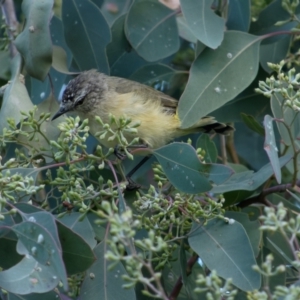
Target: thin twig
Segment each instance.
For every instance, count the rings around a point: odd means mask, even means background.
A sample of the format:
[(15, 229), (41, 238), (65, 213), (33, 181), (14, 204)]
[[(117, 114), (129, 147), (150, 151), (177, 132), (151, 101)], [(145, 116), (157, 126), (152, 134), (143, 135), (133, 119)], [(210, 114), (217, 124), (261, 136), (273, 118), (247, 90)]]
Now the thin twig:
[(10, 54), (11, 58), (15, 57), (15, 56), (18, 52), (13, 42), (13, 41), (15, 37), (14, 32), (16, 32), (18, 26), (18, 22), (16, 16), (14, 4), (13, 0), (3, 0), (5, 1), (1, 1), (1, 3), (2, 13), (5, 18), (6, 24), (8, 28), (8, 35), (10, 39)]
[[(266, 201), (265, 197), (268, 195), (275, 193), (280, 193), (284, 192), (288, 189), (292, 188), (295, 186), (294, 185), (290, 183), (288, 184), (284, 184), (271, 187), (264, 190), (258, 195), (254, 197), (252, 197), (246, 200), (239, 203), (238, 206), (242, 208), (250, 206), (250, 205), (256, 203), (260, 203), (269, 206), (270, 203)], [(296, 182), (296, 186), (300, 186), (300, 180), (297, 180)]]
[[(177, 281), (170, 295), (169, 296), (169, 300), (175, 300), (178, 296), (180, 292), (183, 285), (182, 275), (177, 279)], [(192, 269), (193, 265), (197, 262), (198, 258), (199, 258), (198, 255), (194, 255), (188, 260), (187, 264), (186, 275), (188, 276), (192, 273)]]

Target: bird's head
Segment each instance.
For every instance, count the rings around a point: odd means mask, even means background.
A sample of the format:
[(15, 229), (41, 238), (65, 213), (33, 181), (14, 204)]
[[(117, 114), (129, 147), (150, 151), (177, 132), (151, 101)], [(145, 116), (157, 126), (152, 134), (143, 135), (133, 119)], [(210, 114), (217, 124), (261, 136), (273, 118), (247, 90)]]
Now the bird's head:
[(75, 78), (70, 81), (67, 86), (63, 94), (62, 100), (58, 112), (52, 117), (52, 121), (53, 120), (64, 114), (68, 112), (75, 111), (84, 113), (88, 113), (92, 111), (95, 107), (95, 99), (98, 99), (103, 89), (103, 74), (99, 73), (95, 70), (91, 70), (82, 73)]

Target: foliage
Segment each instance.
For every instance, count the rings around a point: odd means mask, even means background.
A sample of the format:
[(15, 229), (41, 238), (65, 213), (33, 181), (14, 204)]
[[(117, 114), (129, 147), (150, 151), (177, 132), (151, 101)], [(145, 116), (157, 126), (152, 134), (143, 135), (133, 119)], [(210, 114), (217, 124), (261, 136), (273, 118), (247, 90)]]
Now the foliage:
[[(299, 33), (300, 5), (298, 0), (251, 1), (195, 0), (168, 1), (146, 0), (111, 0), (15, 1), (15, 8), (9, 5), (12, 1), (0, 1), (3, 15), (0, 31), (0, 91), (2, 96), (0, 114), (0, 299), (9, 299), (128, 299), (300, 299), (299, 272), (300, 199), (299, 156), (300, 108)], [(51, 122), (65, 85), (76, 73), (93, 68), (113, 76), (125, 77), (148, 85), (179, 99), (178, 117), (186, 129), (206, 115), (215, 116), (220, 122), (233, 123), (237, 131), (227, 137), (194, 134), (157, 149), (140, 148), (138, 138), (139, 124), (124, 116), (119, 119), (112, 115), (108, 124), (97, 118), (99, 129), (95, 136), (90, 136), (88, 120), (81, 120), (76, 116), (63, 116)], [(101, 140), (108, 137), (118, 142), (118, 149), (106, 149), (101, 146)], [(127, 132), (137, 134), (133, 140), (126, 140)], [(172, 10), (161, 2), (178, 7)], [(151, 155), (147, 162), (141, 158)], [(114, 154), (118, 150), (118, 158)]]

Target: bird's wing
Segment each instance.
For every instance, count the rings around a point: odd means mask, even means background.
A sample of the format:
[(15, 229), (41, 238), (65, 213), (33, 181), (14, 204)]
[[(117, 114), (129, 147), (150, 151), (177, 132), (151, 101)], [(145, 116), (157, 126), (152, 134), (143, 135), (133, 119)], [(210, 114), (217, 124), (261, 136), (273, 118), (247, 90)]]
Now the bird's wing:
[(139, 95), (145, 99), (145, 101), (150, 100), (156, 101), (160, 101), (165, 110), (166, 111), (171, 114), (176, 114), (176, 110), (178, 105), (178, 100), (175, 99), (161, 92), (156, 90), (151, 87), (137, 82), (122, 78), (112, 77), (106, 77), (109, 82), (109, 86), (114, 89), (118, 93), (123, 94), (130, 93), (134, 93)]

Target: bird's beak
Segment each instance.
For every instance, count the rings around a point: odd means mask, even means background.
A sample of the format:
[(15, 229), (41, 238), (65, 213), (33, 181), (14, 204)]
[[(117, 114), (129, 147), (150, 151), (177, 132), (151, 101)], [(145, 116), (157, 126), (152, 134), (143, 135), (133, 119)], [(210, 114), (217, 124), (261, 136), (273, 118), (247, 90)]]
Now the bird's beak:
[(55, 120), (56, 119), (67, 112), (67, 111), (64, 107), (60, 107), (58, 111), (56, 113), (52, 118), (51, 121)]

